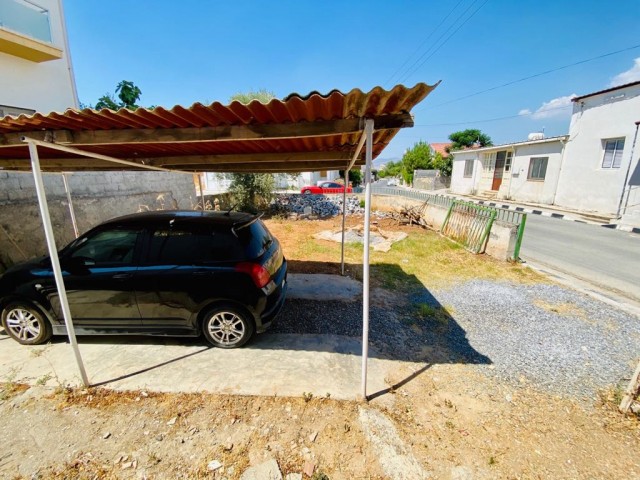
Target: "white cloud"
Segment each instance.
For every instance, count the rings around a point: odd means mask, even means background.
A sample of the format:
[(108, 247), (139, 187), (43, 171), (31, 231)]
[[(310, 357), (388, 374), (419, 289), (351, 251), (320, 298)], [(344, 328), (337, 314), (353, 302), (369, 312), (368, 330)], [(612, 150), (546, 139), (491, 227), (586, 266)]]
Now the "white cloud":
[(608, 87), (613, 87), (633, 82), (640, 80), (640, 56), (634, 60), (634, 65), (630, 69), (623, 72), (613, 77), (609, 83)]
[(526, 116), (530, 115), (532, 119), (536, 120), (557, 117), (565, 117), (571, 115), (571, 101), (576, 95), (575, 93), (570, 95), (555, 98), (547, 102), (543, 102), (542, 106), (533, 112), (529, 109), (523, 109), (519, 111), (518, 115)]

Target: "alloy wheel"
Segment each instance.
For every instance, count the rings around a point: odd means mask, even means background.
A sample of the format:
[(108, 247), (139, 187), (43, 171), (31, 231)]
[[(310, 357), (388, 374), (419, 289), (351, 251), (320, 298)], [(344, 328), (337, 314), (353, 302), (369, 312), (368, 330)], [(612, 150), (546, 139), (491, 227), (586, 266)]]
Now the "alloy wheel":
[(25, 341), (29, 341), (39, 337), (41, 330), (41, 325), (39, 320), (31, 311), (21, 308), (14, 308), (7, 313), (6, 320), (6, 326), (16, 338)]
[(232, 312), (226, 311), (222, 311), (214, 314), (210, 319), (207, 326), (209, 334), (214, 341), (225, 346), (231, 346), (236, 344), (242, 340), (246, 332), (246, 328), (242, 318)]

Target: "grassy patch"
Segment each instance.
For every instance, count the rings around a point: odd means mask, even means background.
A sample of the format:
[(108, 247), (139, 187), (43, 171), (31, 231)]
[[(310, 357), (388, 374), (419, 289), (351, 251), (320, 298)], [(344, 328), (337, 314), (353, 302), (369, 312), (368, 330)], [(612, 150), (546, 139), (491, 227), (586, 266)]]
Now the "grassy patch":
[(582, 318), (586, 318), (586, 313), (584, 310), (573, 303), (568, 302), (552, 303), (546, 301), (542, 299), (533, 299), (533, 304), (540, 308), (550, 312), (555, 313), (562, 316), (572, 316)]
[[(497, 260), (485, 255), (473, 255), (460, 246), (432, 231), (416, 226), (396, 225), (392, 222), (378, 225), (388, 231), (404, 231), (408, 233), (408, 238), (394, 244), (388, 253), (372, 251), (370, 255), (372, 284), (390, 289), (399, 290), (409, 293), (416, 288), (439, 288), (449, 286), (458, 282), (476, 278), (487, 279), (498, 279), (523, 283), (536, 283), (545, 281), (544, 277), (528, 268), (519, 265)], [(312, 235), (324, 230), (340, 229), (341, 219), (335, 218), (328, 220), (306, 221), (294, 221), (271, 219), (266, 221), (269, 228), (281, 242), (286, 257), (296, 263), (298, 267), (310, 262), (327, 262), (331, 267), (315, 273), (338, 273), (341, 247), (339, 243), (314, 239)], [(345, 247), (345, 261), (352, 267), (347, 273), (360, 279), (363, 253), (361, 245), (348, 243)], [(348, 218), (348, 226), (356, 226), (362, 219)]]

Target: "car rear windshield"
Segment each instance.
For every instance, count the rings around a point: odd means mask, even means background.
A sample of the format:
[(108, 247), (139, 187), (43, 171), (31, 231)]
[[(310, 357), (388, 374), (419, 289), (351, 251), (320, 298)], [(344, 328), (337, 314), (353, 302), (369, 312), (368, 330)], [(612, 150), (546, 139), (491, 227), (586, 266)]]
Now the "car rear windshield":
[(166, 264), (189, 265), (214, 262), (228, 262), (243, 261), (259, 257), (272, 242), (272, 237), (262, 222), (258, 221), (244, 228), (239, 229), (235, 234), (230, 230), (222, 230), (204, 227), (163, 228), (152, 231), (147, 258), (147, 263), (154, 264)]

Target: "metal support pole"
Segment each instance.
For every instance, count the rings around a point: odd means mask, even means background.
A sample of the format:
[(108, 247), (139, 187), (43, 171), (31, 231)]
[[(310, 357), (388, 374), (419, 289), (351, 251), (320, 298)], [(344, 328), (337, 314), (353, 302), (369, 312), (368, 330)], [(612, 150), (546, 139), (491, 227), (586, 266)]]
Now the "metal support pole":
[(341, 275), (344, 276), (345, 274), (345, 263), (344, 259), (345, 255), (345, 234), (346, 212), (346, 193), (348, 188), (349, 182), (349, 170), (345, 170), (345, 184), (343, 194), (343, 204), (342, 227), (342, 232), (341, 255)]
[(367, 372), (368, 350), (369, 324), (369, 301), (370, 279), (369, 256), (370, 234), (371, 194), (371, 175), (372, 153), (372, 146), (374, 123), (373, 119), (367, 119), (365, 123), (366, 147), (365, 193), (365, 211), (364, 234), (363, 271), (363, 327), (362, 350), (362, 380), (361, 391), (363, 399), (367, 400)]
[(89, 382), (77, 343), (61, 269), (48, 207), (40, 166), (37, 148), (36, 144), (29, 140), (28, 143), (39, 206), (52, 267), (59, 297), (60, 304), (63, 314), (68, 335), (80, 372), (84, 385), (89, 387)]
[(73, 227), (75, 238), (79, 238), (79, 232), (78, 228), (74, 209), (71, 196), (70, 190), (67, 179), (65, 173), (62, 173), (62, 178), (67, 198), (69, 210)]
[(205, 211), (205, 202), (203, 189), (202, 182), (202, 177), (201, 173), (198, 173), (197, 175), (198, 179), (199, 187), (201, 198), (202, 206), (202, 210)]

